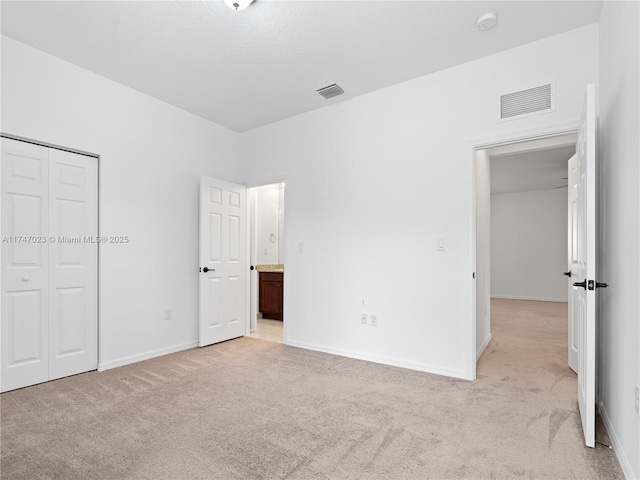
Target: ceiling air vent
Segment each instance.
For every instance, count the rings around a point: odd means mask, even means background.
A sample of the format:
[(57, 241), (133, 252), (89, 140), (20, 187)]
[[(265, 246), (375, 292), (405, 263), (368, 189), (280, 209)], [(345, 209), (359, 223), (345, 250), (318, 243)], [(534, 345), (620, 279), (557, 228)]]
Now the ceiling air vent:
[(341, 87), (336, 84), (334, 84), (318, 89), (317, 91), (323, 98), (328, 99), (340, 95), (344, 93), (344, 91)]
[(555, 99), (554, 84), (547, 84), (510, 93), (505, 94), (500, 97), (500, 119), (504, 120), (509, 119), (536, 114), (545, 113), (555, 110)]

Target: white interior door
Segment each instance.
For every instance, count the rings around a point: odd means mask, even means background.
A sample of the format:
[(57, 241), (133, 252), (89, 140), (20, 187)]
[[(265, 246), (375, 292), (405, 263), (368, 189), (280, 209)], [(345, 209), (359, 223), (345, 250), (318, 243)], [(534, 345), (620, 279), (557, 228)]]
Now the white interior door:
[(568, 271), (564, 273), (568, 276), (568, 365), (574, 372), (578, 373), (578, 352), (579, 322), (575, 321), (575, 317), (577, 302), (579, 291), (573, 287), (573, 283), (577, 277), (578, 267), (578, 239), (577, 232), (578, 188), (577, 155), (573, 155), (568, 161)]
[(595, 397), (596, 363), (595, 341), (596, 329), (596, 244), (596, 161), (595, 138), (596, 128), (595, 105), (595, 87), (592, 83), (587, 88), (578, 135), (577, 150), (577, 173), (578, 177), (577, 214), (577, 269), (573, 284), (577, 294), (574, 303), (573, 321), (578, 323), (578, 399), (586, 446), (595, 447)]
[(49, 321), (48, 258), (49, 154), (49, 148), (2, 138), (2, 319), (1, 323), (2, 343), (2, 363), (1, 390), (6, 391), (49, 380)]
[(49, 235), (58, 241), (49, 244), (49, 277), (50, 281), (49, 346), (50, 357), (49, 380), (97, 369), (97, 269), (98, 243), (94, 240), (98, 233), (98, 191), (98, 167), (96, 158), (58, 150), (50, 149), (49, 210), (50, 214)]
[(94, 240), (98, 232), (98, 199), (97, 195), (98, 167), (96, 158), (3, 138), (2, 145), (2, 373), (0, 389), (6, 391), (66, 376), (97, 369), (97, 244)]
[(204, 346), (242, 336), (246, 333), (246, 212), (246, 187), (209, 177), (202, 177), (200, 187), (200, 221), (199, 338), (199, 345)]

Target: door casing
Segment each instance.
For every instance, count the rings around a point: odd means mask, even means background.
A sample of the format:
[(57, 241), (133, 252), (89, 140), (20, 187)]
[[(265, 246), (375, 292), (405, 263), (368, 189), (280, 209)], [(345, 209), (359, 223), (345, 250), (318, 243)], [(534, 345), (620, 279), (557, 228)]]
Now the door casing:
[(489, 148), (561, 136), (577, 132), (579, 124), (577, 118), (575, 122), (538, 129), (502, 135), (498, 135), (469, 140), (470, 155), (472, 170), (470, 180), (469, 191), (471, 192), (469, 213), (470, 223), (470, 269), (468, 275), (470, 295), (469, 317), (470, 321), (466, 343), (466, 358), (465, 378), (469, 380), (476, 380), (477, 355), (476, 348), (476, 276), (476, 247), (477, 237), (476, 233), (477, 223), (476, 213), (477, 203), (476, 181), (477, 177), (476, 158), (476, 151)]

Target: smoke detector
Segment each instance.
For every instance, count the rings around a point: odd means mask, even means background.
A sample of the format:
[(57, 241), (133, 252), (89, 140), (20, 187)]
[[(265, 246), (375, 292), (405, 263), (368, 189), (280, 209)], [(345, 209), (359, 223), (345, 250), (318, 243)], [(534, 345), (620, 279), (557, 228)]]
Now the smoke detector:
[(482, 15), (477, 19), (476, 24), (478, 30), (482, 31), (486, 31), (492, 29), (497, 23), (497, 15), (492, 12), (487, 12)]

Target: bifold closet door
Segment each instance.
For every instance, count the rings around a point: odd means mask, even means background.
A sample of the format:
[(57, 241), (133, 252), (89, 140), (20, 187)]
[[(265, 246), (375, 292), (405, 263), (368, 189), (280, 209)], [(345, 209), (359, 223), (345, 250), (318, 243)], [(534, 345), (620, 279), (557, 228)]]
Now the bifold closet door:
[(97, 233), (97, 162), (96, 158), (2, 138), (2, 352), (2, 372), (0, 390), (6, 391), (97, 368), (97, 244), (94, 240)]
[(96, 238), (98, 234), (97, 203), (97, 158), (51, 149), (49, 153), (49, 237), (56, 237), (56, 242), (49, 245), (49, 380), (97, 369), (97, 253), (98, 245)]

